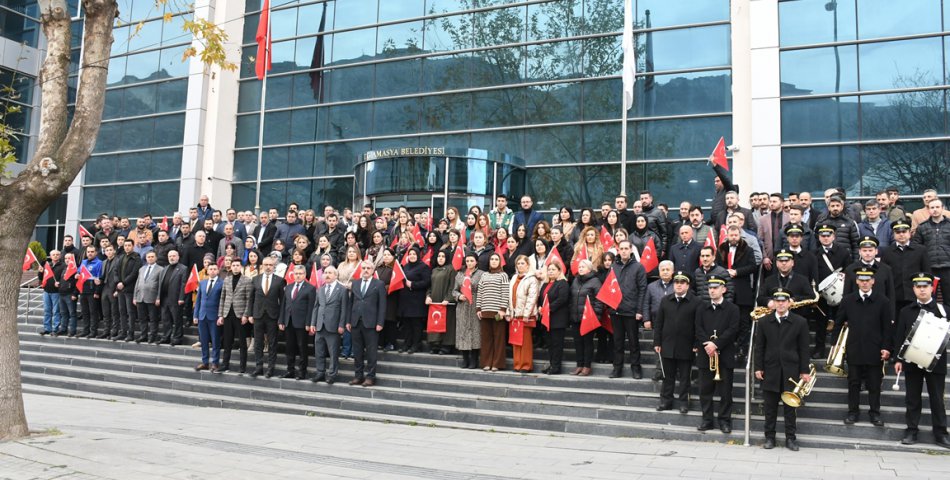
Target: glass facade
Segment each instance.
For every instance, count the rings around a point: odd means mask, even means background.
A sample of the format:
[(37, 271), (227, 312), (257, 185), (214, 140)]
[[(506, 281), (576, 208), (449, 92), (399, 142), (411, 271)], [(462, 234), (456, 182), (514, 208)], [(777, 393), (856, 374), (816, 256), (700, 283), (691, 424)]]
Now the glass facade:
[(10, 142), (14, 145), (17, 162), (25, 164), (28, 160), (28, 148), (33, 134), (31, 126), (31, 120), (33, 113), (33, 95), (36, 79), (21, 72), (0, 68), (0, 86), (4, 89), (0, 94), (0, 107), (4, 112), (3, 122), (16, 133)]
[[(525, 159), (527, 190), (545, 210), (564, 204), (594, 205), (616, 194), (620, 189), (621, 135), (622, 0), (563, 0), (541, 1), (485, 0), (348, 0), (306, 1), (274, 0), (272, 4), (273, 68), (268, 77), (264, 116), (261, 207), (283, 207), (294, 201), (320, 209), (325, 203), (347, 206), (353, 203), (355, 165), (366, 151), (400, 147), (438, 146), (450, 149), (481, 149)], [(650, 189), (689, 195), (689, 200), (705, 204), (708, 196), (708, 172), (702, 164), (710, 150), (710, 138), (731, 137), (732, 124), (730, 14), (728, 0), (636, 1), (635, 35), (638, 57), (635, 107), (629, 111), (627, 191)], [(252, 210), (254, 203), (262, 85), (254, 76), (255, 37), (261, 1), (247, 0), (235, 150), (233, 207)], [(332, 188), (318, 194), (317, 182), (332, 182)]]
[[(161, 212), (165, 214), (178, 210), (178, 205), (188, 79), (188, 61), (182, 61), (182, 54), (191, 44), (191, 36), (182, 30), (181, 19), (176, 18), (169, 22), (162, 21), (164, 7), (156, 6), (154, 0), (119, 0), (120, 25), (115, 28), (108, 75), (103, 120), (95, 149), (87, 164), (83, 182), (81, 218), (90, 220), (103, 212), (135, 217), (147, 212)], [(74, 22), (73, 51), (73, 65), (79, 64), (81, 20)], [(69, 79), (73, 89), (69, 100), (74, 101), (78, 69)], [(175, 7), (167, 7), (174, 15), (189, 17), (191, 13), (182, 13)]]
[(25, 45), (36, 48), (39, 40), (40, 30), (39, 19), (39, 9), (36, 0), (0, 0), (0, 36)]
[[(950, 2), (935, 0), (850, 0), (846, 1), (796, 0), (779, 2), (780, 38), (783, 191), (812, 191), (820, 199), (822, 190), (833, 184), (843, 186), (849, 196), (871, 196), (890, 185), (915, 195), (930, 187), (942, 192), (950, 191), (950, 133), (947, 115), (950, 58), (948, 54)], [(819, 165), (828, 175), (813, 175)]]

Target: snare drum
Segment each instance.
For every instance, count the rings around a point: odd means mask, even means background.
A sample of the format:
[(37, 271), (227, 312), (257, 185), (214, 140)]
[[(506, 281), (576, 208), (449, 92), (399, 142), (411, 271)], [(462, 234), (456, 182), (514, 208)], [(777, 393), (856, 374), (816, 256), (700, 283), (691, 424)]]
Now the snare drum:
[(826, 301), (829, 306), (838, 306), (842, 300), (844, 289), (845, 274), (841, 272), (834, 272), (820, 282), (818, 289), (820, 294)]
[(926, 310), (922, 310), (912, 327), (900, 350), (898, 357), (901, 361), (913, 363), (930, 372), (934, 369), (942, 357), (950, 340), (950, 323), (947, 319), (941, 318)]

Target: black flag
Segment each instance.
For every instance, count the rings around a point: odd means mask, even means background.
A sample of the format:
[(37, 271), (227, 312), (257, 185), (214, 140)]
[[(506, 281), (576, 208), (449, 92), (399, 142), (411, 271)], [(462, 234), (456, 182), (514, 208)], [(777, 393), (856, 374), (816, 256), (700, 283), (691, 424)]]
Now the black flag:
[(319, 102), (323, 102), (323, 79), (324, 53), (324, 35), (327, 6), (327, 3), (323, 3), (323, 10), (311, 62), (310, 69), (322, 69), (309, 72), (311, 80), (310, 84), (315, 98)]

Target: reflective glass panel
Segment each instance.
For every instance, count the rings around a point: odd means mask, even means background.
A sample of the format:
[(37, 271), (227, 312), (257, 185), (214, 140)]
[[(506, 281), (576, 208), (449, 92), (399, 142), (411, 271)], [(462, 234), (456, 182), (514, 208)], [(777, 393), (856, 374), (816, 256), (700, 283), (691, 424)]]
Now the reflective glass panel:
[(919, 87), (943, 84), (944, 67), (941, 38), (923, 38), (911, 40), (863, 44), (858, 46), (860, 57), (860, 86), (863, 91), (872, 90)]
[[(326, 157), (325, 175), (348, 175), (353, 174), (355, 164), (359, 155), (364, 153), (370, 149), (370, 142), (362, 141), (364, 142), (348, 142), (329, 144), (326, 147)], [(317, 161), (321, 157), (317, 153)]]
[(170, 214), (177, 210), (180, 187), (180, 182), (172, 182), (170, 183), (154, 183), (150, 185), (150, 193), (148, 206), (146, 211), (150, 212), (154, 215), (164, 214)]
[(584, 76), (589, 77), (596, 77), (612, 75), (620, 75), (622, 67), (621, 40), (620, 36), (605, 37), (588, 39), (583, 40)]
[(562, 0), (553, 2), (528, 5), (528, 41), (541, 40), (582, 35), (584, 29), (583, 0)]
[(288, 178), (289, 159), (287, 147), (282, 147), (278, 148), (267, 148), (262, 151), (262, 166), (261, 171), (262, 178), (267, 180)]
[(159, 77), (183, 77), (188, 75), (188, 71), (190, 60), (183, 61), (183, 55), (186, 49), (191, 46), (188, 45), (177, 47), (169, 48), (161, 50), (161, 55), (159, 68), (161, 71)]
[[(510, 130), (506, 131), (474, 132), (471, 135), (471, 148), (485, 149), (518, 157), (524, 158), (525, 146), (525, 130)], [(532, 148), (536, 143), (531, 143)]]
[[(250, 184), (232, 184), (231, 206), (236, 209), (245, 210), (254, 210), (256, 198), (256, 185), (252, 183)], [(272, 207), (270, 205), (261, 205), (262, 210), (263, 209)]]
[(581, 83), (567, 83), (565, 84), (552, 84), (526, 88), (525, 102), (527, 115), (526, 124), (539, 123), (549, 123), (573, 121), (581, 117)]
[(257, 146), (258, 142), (259, 128), (258, 115), (245, 115), (237, 117), (236, 128), (236, 139), (235, 148)]
[(666, 0), (636, 0), (636, 7), (635, 28), (652, 28), (720, 21), (729, 21), (729, 0), (680, 0), (673, 2)]
[(164, 21), (160, 20), (156, 20), (140, 24), (136, 23), (132, 31), (131, 37), (128, 41), (128, 51), (138, 51), (158, 47), (161, 43), (162, 30)]
[(334, 27), (336, 29), (376, 23), (378, 7), (377, 0), (339, 0), (335, 2), (336, 6), (336, 15)]
[(635, 116), (642, 117), (724, 112), (730, 111), (732, 107), (731, 85), (731, 70), (718, 71), (637, 77), (634, 101)]
[(298, 35), (305, 35), (316, 34), (319, 30), (321, 19), (323, 19), (324, 25), (324, 31), (332, 29), (334, 24), (334, 11), (333, 2), (326, 2), (322, 3), (305, 5), (298, 8), (297, 31)]
[(261, 82), (256, 80), (250, 81), (243, 81), (239, 83), (238, 111), (239, 113), (259, 111), (260, 107), (261, 86)]
[(946, 90), (930, 90), (928, 91), (906, 92), (883, 95), (869, 95), (861, 97), (861, 139), (911, 138), (918, 137), (940, 136), (947, 135), (946, 118)]
[(525, 47), (512, 47), (473, 52), (473, 57), (471, 74), (472, 82), (471, 86), (476, 87), (520, 83), (525, 76)]
[(376, 28), (364, 29), (337, 33), (333, 34), (333, 44), (332, 57), (334, 64), (348, 63), (371, 59), (361, 57), (371, 57), (375, 54), (376, 38)]
[(786, 96), (858, 91), (857, 75), (857, 51), (855, 45), (845, 46), (785, 51), (780, 53), (781, 71), (781, 95)]
[(472, 128), (520, 125), (524, 123), (524, 89), (508, 89), (472, 92)]
[(422, 104), (418, 99), (406, 99), (381, 102), (375, 102), (374, 112), (373, 135), (379, 136), (418, 133), (420, 125), (420, 116)]
[(618, 78), (615, 79), (591, 81), (582, 83), (584, 100), (583, 101), (583, 116), (584, 120), (594, 120), (619, 118), (621, 114), (618, 107), (618, 103), (622, 95), (622, 80)]
[(726, 65), (730, 65), (730, 27), (726, 25), (661, 31), (635, 35), (638, 51), (644, 51), (643, 55), (638, 57), (637, 72), (646, 72)]
[(721, 137), (732, 138), (732, 117), (727, 115), (719, 117), (695, 118), (632, 122), (628, 127), (628, 159), (705, 158), (710, 154), (710, 139)]
[(474, 46), (478, 47), (498, 45), (521, 42), (526, 40), (525, 30), (526, 6), (513, 7), (479, 12), (474, 13)]
[(425, 98), (422, 125), (423, 131), (437, 131), (458, 130), (468, 128), (469, 124), (471, 107), (471, 94), (463, 93), (464, 94), (430, 96)]
[(840, 97), (803, 100), (789, 100), (781, 102), (782, 128), (782, 143), (802, 143), (858, 140), (858, 97)]
[[(840, 185), (845, 187), (847, 196), (857, 195), (859, 190), (856, 175), (859, 170), (857, 147), (849, 146), (833, 147), (786, 148), (782, 148), (782, 191), (809, 191), (817, 198), (822, 198), (824, 189), (831, 185)], [(815, 172), (822, 172), (816, 176)]]
[(377, 46), (376, 54), (383, 57), (393, 57), (418, 54), (422, 52), (423, 36), (423, 21), (419, 21), (378, 27)]
[(290, 8), (288, 9), (276, 9), (271, 11), (270, 18), (270, 26), (272, 34), (272, 38), (275, 40), (296, 36), (297, 12), (297, 8)]
[(257, 173), (257, 150), (242, 150), (234, 152), (233, 174), (232, 179), (234, 181), (255, 180)]
[(941, 32), (941, 0), (902, 0), (898, 2), (887, 0), (859, 0), (858, 5), (858, 29), (860, 37), (864, 39), (935, 32)]
[(583, 77), (583, 57), (578, 55), (581, 48), (582, 43), (578, 41), (567, 41), (527, 46), (527, 81), (543, 81)]
[(871, 195), (890, 186), (897, 186), (901, 192), (921, 192), (932, 187), (942, 193), (950, 189), (950, 176), (946, 175), (950, 167), (950, 156), (948, 156), (948, 144), (944, 142), (922, 142), (916, 143), (865, 145), (861, 147), (861, 154), (864, 171), (861, 179), (862, 187), (862, 194)]
[(417, 59), (394, 62), (387, 62), (376, 65), (376, 88), (375, 95), (378, 97), (418, 93), (420, 86), (420, 79), (422, 67), (422, 60)]
[(152, 146), (162, 146), (181, 145), (183, 142), (185, 117), (184, 113), (181, 114), (167, 115), (154, 118), (154, 134), (152, 142)]
[(448, 187), (450, 192), (487, 195), (491, 195), (493, 186), (493, 176), (494, 164), (484, 160), (452, 158), (449, 163)]
[(856, 40), (855, 0), (834, 1), (822, 0), (796, 0), (778, 2), (780, 27), (780, 45), (785, 46), (832, 42)]
[(134, 116), (150, 114), (155, 112), (156, 100), (156, 91), (157, 85), (153, 83), (145, 85), (130, 87), (124, 89), (124, 99), (123, 112), (124, 116)]
[(580, 165), (568, 167), (548, 168), (533, 168), (527, 170), (527, 194), (532, 196), (539, 209), (554, 209), (564, 205), (578, 206), (598, 205), (605, 199), (613, 197), (620, 189), (620, 165), (598, 165), (594, 166)]
[(317, 109), (313, 108), (294, 110), (291, 112), (290, 135), (289, 141), (292, 143), (307, 142), (314, 141), (316, 128), (317, 116)]
[(557, 127), (530, 129), (525, 131), (527, 146), (524, 158), (527, 165), (555, 164), (568, 163), (577, 163), (581, 161), (582, 130), (580, 126), (566, 126), (564, 127)]
[(86, 164), (85, 170), (84, 185), (90, 185), (111, 183), (115, 181), (115, 156), (111, 155), (103, 156), (91, 156)]
[(620, 32), (623, 27), (623, 18), (624, 4), (623, 0), (585, 0), (584, 5), (584, 33), (590, 34)]
[(423, 59), (423, 74), (422, 87), (423, 91), (442, 91), (460, 89), (468, 87), (471, 81), (470, 69), (472, 63), (470, 54), (466, 53), (439, 57), (427, 58)]
[(269, 145), (280, 144), (289, 142), (290, 137), (291, 111), (280, 111), (278, 112), (265, 112), (264, 135), (264, 144)]
[(621, 160), (621, 126), (618, 122), (617, 124), (596, 124), (583, 126), (583, 156), (582, 161), (587, 162), (612, 162)]
[(333, 70), (327, 82), (330, 94), (327, 101), (334, 102), (366, 98), (371, 98), (373, 95), (373, 90), (375, 66), (370, 65), (366, 66), (352, 67)]
[(158, 83), (157, 88), (158, 103), (157, 110), (158, 113), (184, 110), (186, 106), (187, 94), (187, 79)]
[(372, 103), (362, 103), (364, 104), (344, 105), (337, 106), (329, 108), (329, 122), (331, 126), (330, 138), (337, 139), (353, 138), (367, 136), (368, 128), (372, 120)]
[(628, 181), (627, 188), (630, 192), (631, 187), (649, 189), (657, 201), (673, 202), (686, 201), (696, 204), (711, 204), (710, 197), (712, 193), (709, 168), (706, 162), (672, 162), (670, 163), (652, 163), (640, 164), (644, 181), (642, 185), (632, 182), (629, 174), (638, 170), (638, 168), (630, 169), (628, 165)]
[(181, 177), (182, 149), (169, 149), (167, 150), (156, 150), (151, 152), (150, 170), (148, 178), (142, 180), (161, 179), (159, 180), (170, 179), (177, 179)]
[(424, 42), (423, 47), (425, 51), (430, 52), (448, 51), (469, 48), (473, 47), (472, 28), (472, 14), (467, 14), (442, 17), (426, 20), (424, 24)]

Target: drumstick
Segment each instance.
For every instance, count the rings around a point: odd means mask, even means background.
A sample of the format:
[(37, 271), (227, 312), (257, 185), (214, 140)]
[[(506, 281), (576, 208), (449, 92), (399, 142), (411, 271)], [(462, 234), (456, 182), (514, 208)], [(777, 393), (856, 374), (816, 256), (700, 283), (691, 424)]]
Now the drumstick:
[(900, 382), (900, 376), (902, 372), (898, 371), (900, 372), (897, 372), (897, 376), (895, 382), (891, 387), (893, 391), (899, 391), (900, 389), (899, 380)]

